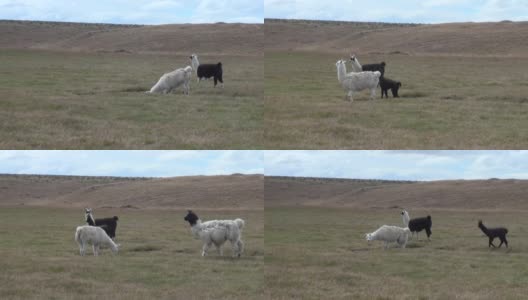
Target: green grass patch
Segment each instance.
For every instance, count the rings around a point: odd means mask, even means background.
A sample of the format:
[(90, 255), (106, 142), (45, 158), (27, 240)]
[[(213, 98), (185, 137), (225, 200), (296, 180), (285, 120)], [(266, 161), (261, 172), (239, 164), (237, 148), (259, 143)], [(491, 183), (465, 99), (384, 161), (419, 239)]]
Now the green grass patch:
[(0, 212), (0, 252), (5, 259), (0, 260), (0, 299), (172, 299), (176, 298), (195, 299), (247, 299), (262, 298), (264, 291), (263, 269), (264, 265), (263, 211), (202, 211), (201, 216), (205, 219), (232, 219), (241, 216), (246, 222), (243, 234), (246, 250), (241, 259), (233, 259), (229, 242), (224, 247), (224, 257), (219, 257), (214, 250), (205, 258), (201, 256), (202, 241), (194, 239), (187, 223), (183, 221), (184, 211), (98, 209), (98, 216), (119, 215), (116, 242), (121, 244), (119, 254), (113, 255), (109, 249), (101, 249), (101, 256), (94, 257), (90, 246), (85, 257), (81, 257), (74, 236), (76, 226), (83, 225), (83, 211), (78, 209), (12, 208), (1, 207)]
[[(493, 59), (473, 57), (430, 57), (391, 55), (366, 55), (360, 58), (363, 63), (386, 61), (386, 77), (403, 82), (398, 98), (380, 99), (381, 91), (377, 89), (377, 100), (369, 101), (369, 91), (355, 93), (353, 102), (344, 101), (345, 93), (337, 80), (335, 63), (340, 57), (334, 54), (302, 52), (267, 52), (265, 58), (265, 69), (264, 144), (266, 149), (499, 149), (526, 148), (528, 144), (528, 104), (526, 100), (528, 75), (528, 58), (499, 58)], [(480, 71), (484, 65), (486, 71)]]
[(144, 93), (154, 85), (162, 74), (189, 63), (187, 57), (160, 55), (150, 55), (103, 53), (69, 53), (29, 50), (0, 50), (0, 147), (6, 149), (213, 149), (249, 149), (262, 148), (263, 116), (263, 58), (223, 56), (225, 89), (213, 88), (212, 80), (196, 84), (196, 78), (191, 79), (191, 96), (182, 95), (181, 90), (169, 95), (153, 95)]
[[(524, 212), (498, 211), (494, 212), (423, 210), (411, 210), (412, 217), (431, 214), (433, 222), (431, 241), (427, 241), (424, 233), (420, 233), (420, 240), (412, 239), (404, 250), (394, 245), (384, 251), (382, 242), (372, 242), (369, 246), (364, 237), (365, 233), (373, 231), (385, 224), (401, 226), (400, 209), (340, 209), (318, 208), (279, 208), (267, 207), (265, 213), (265, 276), (268, 297), (272, 299), (421, 299), (519, 299), (524, 297), (528, 278), (528, 241), (524, 238), (528, 224)], [(511, 248), (489, 249), (487, 244), (488, 240), (476, 226), (480, 217), (488, 224), (506, 226), (509, 230), (508, 238)]]

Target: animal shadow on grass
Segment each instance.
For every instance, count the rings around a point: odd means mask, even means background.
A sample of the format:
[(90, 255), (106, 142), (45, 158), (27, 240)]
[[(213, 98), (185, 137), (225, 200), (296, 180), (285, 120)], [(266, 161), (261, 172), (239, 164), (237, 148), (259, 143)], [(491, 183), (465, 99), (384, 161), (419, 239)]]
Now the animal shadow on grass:
[(141, 246), (137, 246), (130, 249), (127, 251), (136, 252), (145, 252), (158, 251), (162, 249), (163, 248), (159, 246), (147, 245), (143, 245)]
[(123, 92), (127, 93), (134, 92), (139, 92), (143, 93), (150, 90), (150, 88), (148, 87), (137, 86), (135, 87), (130, 87), (118, 90), (115, 91), (118, 92)]
[(416, 241), (412, 242), (408, 242), (406, 246), (406, 248), (422, 248), (426, 245), (422, 243), (419, 243)]
[(429, 96), (425, 93), (417, 91), (413, 92), (412, 91), (410, 92), (403, 93), (399, 96), (402, 98), (419, 98), (425, 97)]

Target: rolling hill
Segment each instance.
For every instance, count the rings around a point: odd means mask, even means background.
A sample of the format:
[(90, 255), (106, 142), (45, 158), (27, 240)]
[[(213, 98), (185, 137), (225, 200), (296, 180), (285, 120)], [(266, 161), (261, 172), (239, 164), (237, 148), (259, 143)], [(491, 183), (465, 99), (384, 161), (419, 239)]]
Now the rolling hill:
[(528, 56), (528, 22), (512, 22), (508, 21), (484, 23), (452, 23), (428, 25), (424, 24), (400, 24), (378, 23), (291, 20), (265, 19), (266, 51), (307, 51), (337, 53), (345, 54), (351, 52), (358, 54), (396, 54), (419, 55), (450, 55), (473, 56), (505, 56), (524, 57)]
[(264, 34), (262, 24), (227, 24), (223, 23), (211, 24), (176, 24), (152, 26), (142, 25), (124, 25), (26, 21), (16, 21), (2, 20), (0, 24), (0, 48), (23, 49), (62, 50), (72, 51), (134, 53), (153, 53), (189, 55), (190, 51), (204, 55), (227, 55), (248, 56), (263, 55), (263, 48)]
[(528, 210), (528, 205), (526, 198), (528, 191), (528, 180), (500, 180), (496, 179), (482, 180), (462, 180), (413, 182), (341, 179), (279, 177), (265, 177), (265, 206), (298, 206), (331, 207), (384, 208), (395, 208), (399, 207), (412, 208), (469, 209), (493, 209)]
[(133, 178), (111, 177), (57, 176), (25, 175), (0, 175), (0, 205), (9, 206), (27, 205), (32, 206), (67, 207), (147, 208), (208, 209), (263, 209), (263, 175), (241, 175), (235, 174), (227, 176), (196, 176), (165, 178)]

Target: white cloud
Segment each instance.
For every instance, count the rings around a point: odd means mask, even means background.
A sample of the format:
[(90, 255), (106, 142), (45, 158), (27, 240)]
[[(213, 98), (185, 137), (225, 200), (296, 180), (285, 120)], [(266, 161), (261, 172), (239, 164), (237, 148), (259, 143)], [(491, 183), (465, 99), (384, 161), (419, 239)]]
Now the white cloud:
[(31, 20), (58, 21), (84, 22), (121, 23), (146, 24), (194, 23), (235, 22), (243, 22), (262, 23), (264, 10), (262, 1), (252, 0), (248, 1), (238, 0), (218, 0), (214, 1), (206, 0), (189, 1), (179, 0), (103, 0), (81, 1), (52, 0), (48, 1), (30, 0), (0, 0), (0, 19)]
[(528, 178), (528, 152), (522, 151), (265, 151), (265, 175), (352, 178), (375, 179), (422, 180), (461, 179), (510, 178)]
[(262, 155), (260, 151), (0, 151), (0, 173), (25, 174), (93, 175), (100, 176), (134, 176), (159, 177), (197, 175), (216, 175), (238, 173), (248, 174), (263, 173)]
[(524, 0), (428, 0), (422, 1), (416, 0), (396, 1), (388, 0), (366, 1), (359, 2), (354, 0), (331, 1), (307, 0), (291, 0), (287, 1), (265, 0), (265, 18), (307, 19), (353, 21), (403, 22), (420, 23), (436, 23), (470, 21), (498, 21), (506, 19), (515, 20), (527, 20), (527, 9), (528, 1)]

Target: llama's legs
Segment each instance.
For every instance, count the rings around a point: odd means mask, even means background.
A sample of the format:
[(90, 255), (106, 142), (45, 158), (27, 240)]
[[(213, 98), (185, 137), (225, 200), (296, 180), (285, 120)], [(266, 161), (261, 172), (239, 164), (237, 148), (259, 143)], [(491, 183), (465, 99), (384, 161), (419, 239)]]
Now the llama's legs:
[(494, 238), (490, 237), (489, 238), (489, 247), (493, 246), (495, 249), (496, 247), (493, 243)]
[(353, 92), (351, 91), (349, 91), (347, 95), (347, 100), (353, 102)]
[(205, 243), (203, 246), (202, 256), (206, 256), (208, 250), (211, 245), (211, 243)]
[(500, 241), (500, 243), (498, 247), (501, 248), (502, 244), (503, 246), (503, 241), (502, 237), (499, 237)]
[(506, 236), (503, 237), (504, 241), (504, 242), (506, 246), (507, 249), (508, 247), (508, 243), (506, 237)]
[(219, 256), (223, 256), (223, 250), (221, 246), (217, 245), (215, 245), (217, 251)]
[(91, 247), (93, 248), (93, 252), (94, 256), (98, 256), (97, 247), (96, 248), (95, 244)]
[(375, 91), (376, 89), (374, 88), (370, 90), (370, 99), (373, 100), (375, 99)]
[(83, 256), (85, 255), (85, 247), (84, 243), (81, 243), (80, 248), (80, 255)]
[(237, 249), (237, 253), (238, 257), (240, 257), (243, 251), (244, 246), (243, 241), (239, 239), (236, 243)]

